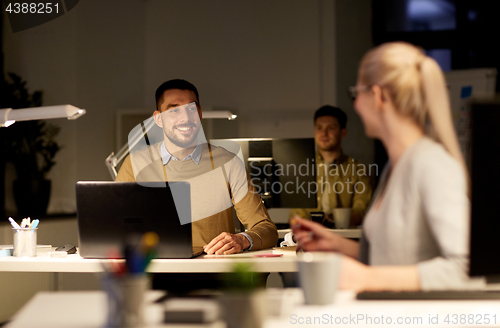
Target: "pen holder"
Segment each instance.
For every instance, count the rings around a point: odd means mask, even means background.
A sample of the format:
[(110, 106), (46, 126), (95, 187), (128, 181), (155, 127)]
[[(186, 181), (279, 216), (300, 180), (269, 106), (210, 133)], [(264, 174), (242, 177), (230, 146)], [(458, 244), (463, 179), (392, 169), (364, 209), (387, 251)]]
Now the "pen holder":
[(145, 294), (149, 287), (149, 278), (144, 274), (128, 274), (117, 277), (110, 274), (105, 274), (103, 281), (103, 288), (107, 295), (108, 310), (107, 315), (107, 323), (106, 327), (142, 327), (144, 324), (144, 306)]
[(13, 256), (18, 257), (36, 257), (37, 245), (37, 228), (21, 228), (19, 229), (13, 229)]

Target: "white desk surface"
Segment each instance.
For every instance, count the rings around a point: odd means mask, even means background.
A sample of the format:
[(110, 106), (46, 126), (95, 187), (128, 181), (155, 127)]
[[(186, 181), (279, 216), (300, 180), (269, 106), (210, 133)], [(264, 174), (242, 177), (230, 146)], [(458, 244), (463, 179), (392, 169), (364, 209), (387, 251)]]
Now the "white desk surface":
[[(336, 233), (343, 237), (348, 238), (361, 238), (361, 229), (331, 229), (331, 231)], [(279, 229), (278, 232), (279, 238), (284, 238), (284, 237), (287, 233), (291, 232), (291, 229)]]
[[(466, 301), (356, 301), (353, 292), (347, 291), (341, 291), (338, 296), (335, 304), (326, 306), (311, 306), (301, 305), (289, 310), (290, 314), (280, 318), (268, 319), (263, 328), (306, 327), (411, 327), (498, 327), (500, 323), (500, 302), (476, 300)], [(28, 327), (49, 328), (92, 328), (102, 327), (105, 320), (106, 299), (104, 293), (99, 291), (90, 291), (86, 292), (40, 292), (27, 303), (4, 328), (24, 328)], [(161, 323), (161, 307), (150, 303), (146, 308), (147, 328), (156, 327), (170, 327)], [(202, 327), (225, 327), (224, 323), (218, 321), (216, 324)], [(183, 328), (200, 327), (195, 325), (182, 325)], [(150, 300), (154, 299), (158, 294), (148, 294)], [(319, 317), (319, 322), (307, 323), (307, 320), (314, 320)], [(486, 314), (490, 320), (489, 324), (485, 323)], [(404, 323), (398, 324), (397, 321), (402, 319)], [(437, 322), (429, 321), (437, 317)], [(345, 322), (335, 322), (336, 318)], [(448, 317), (449, 323), (445, 321)]]
[[(271, 249), (264, 250), (245, 252), (238, 254), (222, 256), (209, 255), (205, 255), (192, 259), (154, 259), (148, 269), (148, 272), (168, 272), (172, 273), (193, 272), (227, 272), (231, 271), (232, 264), (237, 262), (252, 263), (256, 272), (293, 272), (297, 271), (296, 258), (295, 252), (289, 251), (284, 251), (285, 254), (281, 257), (261, 258), (252, 257), (257, 254), (270, 253), (280, 253)], [(7, 272), (77, 272), (82, 273), (103, 272), (103, 268), (101, 264), (103, 260), (95, 259), (84, 259), (77, 254), (72, 254), (63, 259), (53, 258), (48, 257), (47, 252), (52, 251), (53, 248), (38, 249), (37, 253), (37, 257), (31, 258), (0, 257), (0, 271)]]
[[(264, 328), (320, 327), (354, 327), (358, 328), (365, 327), (430, 327), (434, 328), (447, 327), (500, 327), (500, 300), (482, 300), (428, 301), (396, 301), (392, 300), (378, 301), (359, 301), (355, 299), (355, 293), (351, 291), (341, 291), (334, 304), (326, 306), (313, 306), (303, 305), (295, 307), (290, 314), (280, 319), (272, 319), (267, 321)], [(490, 323), (486, 324), (485, 318), (489, 319)]]
[[(106, 318), (107, 300), (104, 292), (98, 291), (78, 292), (39, 292), (19, 311), (4, 328), (26, 328), (30, 327), (43, 328), (101, 328), (105, 326)], [(172, 327), (180, 327), (177, 325), (170, 325), (162, 324), (163, 316), (162, 305), (152, 303), (164, 293), (160, 291), (150, 291), (147, 296), (147, 305), (145, 309), (145, 316), (146, 324), (141, 328)], [(195, 328), (199, 327), (210, 328), (222, 328), (226, 326), (223, 322), (219, 321), (211, 325), (182, 325), (183, 328)]]

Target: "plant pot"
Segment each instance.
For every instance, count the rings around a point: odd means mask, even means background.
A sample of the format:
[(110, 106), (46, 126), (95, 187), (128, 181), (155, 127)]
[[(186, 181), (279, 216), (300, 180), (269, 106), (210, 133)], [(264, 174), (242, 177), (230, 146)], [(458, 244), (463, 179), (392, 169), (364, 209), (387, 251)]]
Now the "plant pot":
[(46, 214), (51, 192), (51, 180), (46, 180), (17, 179), (13, 183), (13, 193), (19, 216), (42, 216)]
[(228, 328), (257, 328), (262, 327), (267, 316), (267, 312), (266, 295), (264, 290), (258, 290), (251, 292), (232, 292), (226, 293), (220, 296), (219, 301), (221, 305), (224, 317)]

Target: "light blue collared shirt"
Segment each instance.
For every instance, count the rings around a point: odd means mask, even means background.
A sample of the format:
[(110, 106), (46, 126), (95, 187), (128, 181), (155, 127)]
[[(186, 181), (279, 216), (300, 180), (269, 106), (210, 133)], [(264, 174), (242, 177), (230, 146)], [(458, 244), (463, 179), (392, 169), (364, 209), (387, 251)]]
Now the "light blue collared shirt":
[[(183, 158), (182, 161), (185, 161), (191, 159), (198, 165), (201, 158), (202, 150), (202, 145), (199, 141), (197, 145), (195, 148), (192, 153)], [(167, 165), (171, 159), (176, 161), (180, 161), (179, 159), (170, 154), (168, 150), (166, 148), (165, 143), (163, 140), (161, 147), (161, 156), (163, 161), (163, 165)]]
[[(181, 160), (184, 161), (191, 159), (192, 159), (198, 166), (200, 161), (202, 153), (202, 145), (198, 140), (198, 143), (193, 152)], [(171, 159), (177, 161), (179, 161), (179, 159), (170, 154), (168, 150), (166, 148), (165, 143), (163, 140), (161, 147), (161, 155), (163, 163), (163, 165), (167, 165)], [(239, 233), (243, 235), (244, 235), (250, 243), (250, 246), (245, 250), (251, 250), (253, 246), (253, 242), (249, 235), (243, 232)]]
[(244, 235), (250, 243), (250, 246), (246, 249), (244, 250), (246, 251), (251, 250), (253, 246), (253, 242), (249, 235), (244, 232), (240, 232), (240, 234)]

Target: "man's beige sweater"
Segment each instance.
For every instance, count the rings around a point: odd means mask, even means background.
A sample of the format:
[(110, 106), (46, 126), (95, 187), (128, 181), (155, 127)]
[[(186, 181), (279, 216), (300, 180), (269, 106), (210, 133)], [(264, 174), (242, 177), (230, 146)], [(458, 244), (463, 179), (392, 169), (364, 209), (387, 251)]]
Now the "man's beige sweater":
[(193, 249), (198, 250), (222, 232), (235, 233), (231, 205), (234, 205), (238, 218), (247, 229), (245, 233), (252, 239), (253, 245), (252, 250), (273, 247), (277, 244), (278, 236), (275, 224), (271, 221), (259, 195), (251, 183), (245, 170), (244, 165), (238, 157), (223, 148), (202, 144), (202, 153), (198, 165), (191, 159), (183, 161), (178, 161), (171, 159), (164, 167), (161, 155), (161, 143), (157, 143), (145, 149), (134, 152), (127, 156), (118, 173), (116, 181), (127, 182), (170, 181), (189, 181), (191, 189)]

